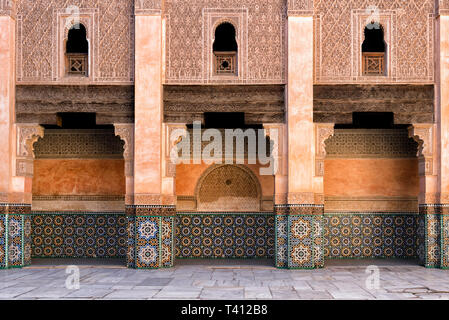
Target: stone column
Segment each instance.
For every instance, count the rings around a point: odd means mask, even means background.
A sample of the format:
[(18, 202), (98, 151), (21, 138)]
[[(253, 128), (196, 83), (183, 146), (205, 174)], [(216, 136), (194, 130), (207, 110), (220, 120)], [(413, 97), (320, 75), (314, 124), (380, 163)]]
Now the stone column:
[[(320, 248), (322, 244), (323, 205), (320, 197), (316, 195), (314, 173), (315, 175), (315, 133), (313, 119), (313, 13), (310, 8), (293, 8), (289, 6), (288, 21), (288, 74), (287, 97), (287, 156), (288, 160), (287, 181), (287, 195), (285, 204), (276, 203), (277, 227), (277, 266), (291, 268), (315, 268), (323, 265), (323, 252)], [(279, 245), (284, 242), (284, 246)]]
[(134, 144), (134, 177), (133, 204), (128, 204), (126, 208), (129, 221), (129, 246), (135, 250), (129, 250), (128, 266), (138, 268), (152, 268), (169, 267), (173, 265), (173, 219), (175, 212), (174, 199), (163, 195), (162, 176), (163, 146), (162, 142), (163, 118), (162, 91), (163, 51), (163, 25), (161, 1), (154, 1), (148, 2), (136, 0), (135, 5), (135, 121)]

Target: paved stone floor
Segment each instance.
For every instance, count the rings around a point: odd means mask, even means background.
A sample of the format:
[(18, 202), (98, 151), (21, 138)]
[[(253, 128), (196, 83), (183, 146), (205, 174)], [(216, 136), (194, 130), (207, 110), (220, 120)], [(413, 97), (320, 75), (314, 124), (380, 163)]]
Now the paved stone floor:
[[(230, 300), (249, 299), (435, 299), (449, 299), (449, 270), (429, 269), (416, 265), (416, 261), (358, 260), (335, 260), (326, 262), (326, 268), (315, 270), (283, 270), (272, 267), (272, 261), (258, 260), (247, 261), (237, 260), (177, 260), (175, 268), (155, 270), (140, 270), (128, 269), (122, 266), (122, 261), (99, 261), (61, 260), (33, 260), (33, 265), (22, 269), (0, 270), (0, 299), (193, 299), (226, 299)], [(65, 273), (68, 264), (78, 265), (80, 273), (80, 289), (66, 289), (66, 280), (71, 274)], [(378, 288), (373, 287), (377, 282), (372, 280), (376, 275), (378, 269)]]

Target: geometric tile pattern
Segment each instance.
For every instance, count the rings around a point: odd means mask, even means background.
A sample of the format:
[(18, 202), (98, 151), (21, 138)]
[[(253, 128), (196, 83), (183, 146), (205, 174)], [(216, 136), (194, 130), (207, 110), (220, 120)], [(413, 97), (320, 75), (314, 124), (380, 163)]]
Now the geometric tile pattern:
[(441, 268), (449, 268), (449, 215), (445, 214), (441, 216), (441, 230), (442, 228), (441, 237)]
[(0, 269), (9, 268), (22, 267), (31, 263), (31, 221), (28, 213), (31, 207), (26, 205), (0, 204)]
[(160, 217), (147, 217), (137, 216), (135, 225), (136, 243), (136, 268), (159, 268), (159, 243), (160, 243), (159, 239)]
[(8, 237), (7, 241), (8, 241), (7, 245), (8, 249), (8, 267), (18, 267), (22, 266), (23, 252), (23, 244), (22, 240), (23, 226), (23, 216), (19, 215), (8, 215), (7, 219), (8, 221)]
[(288, 269), (309, 269), (322, 267), (324, 264), (323, 252), (322, 229), (323, 218), (318, 215), (290, 215), (288, 218), (288, 229), (289, 233), (288, 240)]
[[(320, 268), (324, 266), (323, 215), (318, 213), (322, 212), (323, 207), (313, 205), (291, 206), (276, 206), (276, 214), (276, 259), (275, 264), (277, 268), (304, 269)], [(291, 214), (298, 212), (309, 212), (314, 214)]]
[(176, 258), (274, 258), (275, 254), (275, 237), (274, 233), (275, 225), (275, 218), (273, 214), (241, 213), (186, 214), (178, 214), (175, 220), (175, 242)]
[(139, 216), (127, 216), (127, 227), (128, 238), (127, 253), (127, 266), (130, 268), (147, 269), (172, 267), (174, 262), (173, 239), (173, 217)]
[(417, 258), (417, 239), (418, 217), (416, 214), (325, 214), (324, 219), (324, 254), (326, 258)]
[(136, 267), (135, 260), (136, 254), (135, 252), (136, 248), (135, 243), (136, 245), (135, 236), (135, 223), (136, 217), (134, 216), (127, 216), (127, 239), (128, 237), (127, 246), (127, 267), (130, 268), (134, 268)]
[(440, 267), (441, 251), (441, 214), (426, 214), (425, 217), (425, 267)]
[(276, 257), (275, 266), (278, 268), (288, 268), (288, 216), (284, 215), (276, 215)]
[(41, 258), (45, 257), (58, 258), (124, 258), (126, 255), (127, 243), (127, 222), (125, 214), (109, 213), (80, 213), (34, 212), (31, 217), (32, 221), (32, 256)]
[(7, 262), (6, 264), (7, 258), (7, 248), (6, 250), (7, 245), (6, 241), (7, 241), (6, 237), (7, 231), (7, 224), (6, 219), (7, 215), (5, 214), (0, 214), (0, 268), (6, 268)]
[(161, 220), (161, 267), (172, 267), (174, 264), (174, 253), (173, 246), (174, 240), (173, 242), (174, 234), (174, 218), (170, 217), (162, 217)]

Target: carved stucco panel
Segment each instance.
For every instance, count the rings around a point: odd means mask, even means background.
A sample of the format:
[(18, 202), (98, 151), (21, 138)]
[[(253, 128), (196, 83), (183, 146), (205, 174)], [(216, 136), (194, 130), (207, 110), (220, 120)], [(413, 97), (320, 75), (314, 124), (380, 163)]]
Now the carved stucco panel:
[[(206, 70), (207, 66), (204, 62), (211, 53), (207, 48), (212, 31), (203, 21), (204, 17), (209, 13), (213, 13), (214, 19), (221, 19), (232, 18), (237, 12), (243, 28), (237, 30), (240, 40), (239, 55), (243, 52), (247, 57), (247, 72), (237, 79), (222, 79), (219, 83), (285, 83), (285, 35), (286, 1), (270, 0), (230, 0), (226, 1), (214, 0), (198, 0), (194, 1), (172, 0), (166, 0), (164, 10), (164, 17), (167, 23), (166, 34), (166, 83), (174, 84), (191, 83), (208, 83), (208, 79)], [(244, 50), (247, 46), (247, 54)]]
[[(133, 55), (134, 49), (134, 4), (132, 0), (79, 0), (75, 3), (79, 8), (80, 19), (84, 19), (86, 15), (95, 16), (91, 27), (96, 44), (90, 42), (91, 54), (95, 52), (96, 58), (95, 64), (96, 68), (93, 73), (93, 82), (112, 82), (129, 83), (133, 81), (134, 75), (134, 59)], [(59, 39), (58, 16), (66, 11), (69, 6), (73, 4), (65, 0), (35, 0), (31, 1), (19, 0), (17, 4), (17, 32), (16, 37), (17, 48), (16, 61), (17, 79), (18, 83), (37, 82), (46, 82), (57, 81), (58, 67), (58, 50)]]
[(334, 124), (330, 123), (326, 124), (325, 123), (321, 124), (315, 124), (315, 132), (316, 136), (315, 141), (315, 175), (320, 177), (324, 176), (324, 160), (326, 156), (326, 146), (325, 141), (334, 135)]
[(114, 124), (115, 135), (121, 137), (119, 138), (125, 142), (124, 147), (124, 151), (123, 155), (125, 160), (125, 176), (130, 177), (134, 176), (134, 124), (130, 124), (126, 123), (127, 124)]
[(420, 159), (420, 164), (419, 170), (421, 175), (433, 175), (434, 138), (434, 124), (414, 124), (409, 127), (409, 137), (413, 138), (418, 144), (418, 151), (417, 155)]
[[(434, 78), (433, 55), (434, 46), (433, 42), (434, 26), (434, 0), (410, 0), (406, 1), (398, 0), (385, 1), (381, 0), (349, 0), (332, 2), (331, 6), (328, 0), (314, 0), (315, 33), (314, 37), (315, 45), (315, 81), (319, 83), (331, 83), (365, 81), (374, 81), (357, 79), (358, 61), (358, 55), (361, 55), (361, 47), (353, 41), (363, 35), (363, 30), (360, 26), (356, 25), (351, 17), (353, 12), (365, 12), (369, 15), (371, 9), (377, 7), (377, 14), (382, 18), (382, 14), (391, 15), (395, 11), (395, 19), (392, 15), (391, 27), (394, 31), (392, 35), (396, 34), (396, 61), (392, 55), (391, 65), (396, 65), (396, 76), (392, 75), (389, 81), (394, 82), (432, 82)], [(357, 54), (357, 59), (353, 56)]]
[(44, 128), (37, 124), (17, 124), (16, 128), (17, 136), (16, 159), (16, 176), (33, 176), (33, 167), (34, 151), (33, 144), (40, 138), (44, 137)]

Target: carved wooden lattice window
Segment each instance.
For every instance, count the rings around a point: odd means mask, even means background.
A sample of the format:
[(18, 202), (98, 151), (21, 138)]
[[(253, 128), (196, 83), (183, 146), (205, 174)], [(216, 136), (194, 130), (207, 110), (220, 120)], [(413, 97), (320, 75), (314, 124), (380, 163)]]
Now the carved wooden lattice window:
[(214, 69), (214, 73), (218, 75), (237, 75), (237, 54), (238, 48), (236, 40), (236, 32), (234, 26), (230, 23), (226, 22), (221, 24), (216, 28), (215, 33), (215, 40), (213, 45)]
[(373, 22), (366, 26), (364, 31), (365, 35), (365, 39), (362, 46), (362, 70), (364, 75), (385, 75), (385, 55), (386, 45), (384, 39), (384, 31), (382, 26), (378, 23)]
[(88, 42), (86, 36), (86, 31), (85, 27), (81, 24), (76, 24), (70, 29), (68, 33), (68, 37), (66, 45), (66, 60), (67, 74), (69, 75), (88, 76)]

